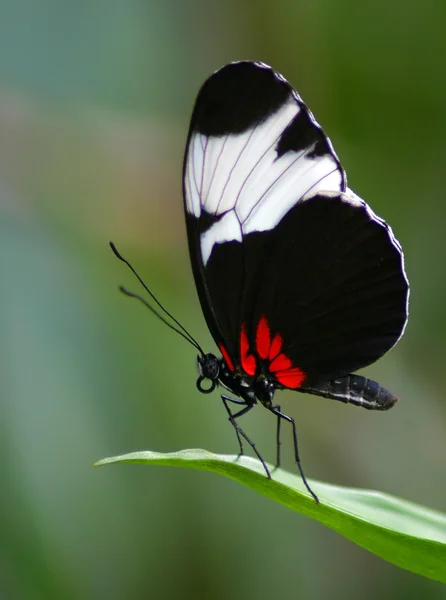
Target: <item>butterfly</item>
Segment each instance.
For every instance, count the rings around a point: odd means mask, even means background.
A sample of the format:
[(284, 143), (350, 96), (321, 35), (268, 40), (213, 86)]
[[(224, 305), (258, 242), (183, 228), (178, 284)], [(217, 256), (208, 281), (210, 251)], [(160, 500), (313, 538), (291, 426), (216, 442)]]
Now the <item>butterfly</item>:
[[(303, 473), (298, 450), (295, 421), (275, 403), (275, 391), (285, 389), (317, 395), (375, 410), (386, 410), (393, 406), (397, 398), (376, 382), (351, 373), (374, 362), (394, 346), (404, 332), (408, 316), (409, 286), (401, 247), (388, 224), (347, 186), (347, 178), (331, 142), (299, 95), (283, 76), (264, 63), (245, 61), (227, 64), (207, 79), (198, 93), (190, 124), (183, 169), (183, 194), (190, 259), (202, 311), (221, 356), (210, 353), (198, 355), (199, 376), (196, 387), (205, 394), (220, 386), (225, 390), (221, 397), (243, 453), (242, 437), (252, 447), (270, 478), (270, 471), (257, 449), (239, 425), (238, 419), (259, 403), (276, 416), (279, 442), (281, 421), (288, 421), (292, 427), (296, 462), (308, 491), (317, 500)], [(280, 446), (278, 442), (277, 465), (280, 465)]]
[(280, 441), (282, 420), (291, 424), (295, 458), (303, 483), (317, 503), (318, 498), (309, 485), (300, 462), (296, 424), (275, 401), (275, 391), (285, 389), (311, 394), (376, 410), (388, 410), (398, 399), (377, 383), (353, 372), (376, 361), (395, 345), (404, 332), (408, 316), (409, 287), (402, 250), (389, 225), (347, 186), (347, 178), (331, 142), (299, 95), (283, 76), (262, 62), (241, 61), (228, 64), (209, 77), (200, 89), (192, 114), (183, 167), (183, 195), (190, 259), (202, 311), (220, 354), (206, 353), (188, 331), (163, 307), (126, 259), (110, 244), (116, 256), (130, 267), (158, 307), (121, 287), (123, 292), (142, 301), (152, 312), (191, 343), (199, 351), (197, 389), (206, 395), (221, 387), (221, 398), (237, 437), (240, 454), (244, 453), (243, 440), (253, 449), (269, 479), (272, 474), (256, 446), (240, 426), (239, 419), (259, 403), (277, 418), (277, 466), (281, 466)]

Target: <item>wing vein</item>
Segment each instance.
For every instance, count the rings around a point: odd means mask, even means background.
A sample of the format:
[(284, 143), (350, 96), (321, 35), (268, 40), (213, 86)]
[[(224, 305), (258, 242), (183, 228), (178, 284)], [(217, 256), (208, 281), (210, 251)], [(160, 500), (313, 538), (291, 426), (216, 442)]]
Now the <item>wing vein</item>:
[(240, 151), (239, 154), (234, 162), (232, 167), (229, 172), (228, 176), (222, 190), (220, 198), (217, 207), (217, 213), (228, 185), (234, 171), (242, 155), (246, 149), (251, 139), (254, 132), (257, 127), (257, 124), (251, 132)]

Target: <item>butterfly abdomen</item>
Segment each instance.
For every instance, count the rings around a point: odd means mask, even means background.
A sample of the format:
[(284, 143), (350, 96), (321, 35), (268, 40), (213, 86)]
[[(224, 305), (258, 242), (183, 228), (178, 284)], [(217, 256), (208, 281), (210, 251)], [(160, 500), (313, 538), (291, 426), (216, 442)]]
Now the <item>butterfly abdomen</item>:
[(346, 376), (337, 378), (331, 381), (312, 385), (303, 386), (298, 390), (303, 392), (341, 401), (345, 403), (351, 403), (365, 408), (371, 410), (388, 410), (396, 403), (397, 399), (391, 392), (374, 381), (359, 375), (350, 374)]

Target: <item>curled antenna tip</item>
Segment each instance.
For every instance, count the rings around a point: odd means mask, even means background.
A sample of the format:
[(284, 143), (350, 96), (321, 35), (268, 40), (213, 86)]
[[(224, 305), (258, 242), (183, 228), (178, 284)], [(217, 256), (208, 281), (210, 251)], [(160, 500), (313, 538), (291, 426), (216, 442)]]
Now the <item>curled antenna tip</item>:
[(119, 291), (125, 295), (132, 297), (136, 296), (135, 295), (135, 294), (126, 289), (124, 286), (119, 286)]
[(109, 243), (110, 247), (114, 253), (117, 258), (124, 262), (126, 262), (117, 250), (113, 242), (111, 240)]

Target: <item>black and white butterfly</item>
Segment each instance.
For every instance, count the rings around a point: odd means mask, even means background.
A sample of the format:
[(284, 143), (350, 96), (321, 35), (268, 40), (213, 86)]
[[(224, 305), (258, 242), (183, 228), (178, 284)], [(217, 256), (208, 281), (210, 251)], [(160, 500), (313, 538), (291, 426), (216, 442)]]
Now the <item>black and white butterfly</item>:
[[(239, 62), (226, 65), (204, 82), (193, 110), (184, 163), (184, 201), (191, 262), (202, 310), (222, 358), (209, 354), (197, 357), (201, 374), (197, 383), (200, 390), (207, 393), (220, 384), (237, 398), (224, 394), (222, 398), (238, 435), (246, 438), (236, 421), (259, 401), (280, 420), (292, 421), (297, 461), (300, 466), (294, 422), (274, 402), (274, 391), (286, 388), (356, 404), (369, 409), (385, 410), (393, 406), (397, 398), (376, 383), (351, 373), (374, 362), (396, 344), (405, 329), (408, 312), (408, 286), (402, 250), (390, 227), (347, 187), (347, 178), (331, 143), (299, 95), (283, 77), (267, 65), (257, 62)], [(232, 415), (228, 403), (235, 402), (242, 409)], [(210, 380), (209, 388), (202, 386), (205, 379)]]
[[(274, 403), (275, 390), (288, 389), (317, 395), (373, 409), (388, 410), (397, 399), (377, 383), (351, 372), (373, 363), (395, 345), (403, 333), (407, 321), (409, 291), (402, 250), (390, 227), (347, 187), (347, 178), (331, 143), (299, 95), (281, 75), (262, 62), (231, 62), (212, 75), (201, 87), (193, 111), (185, 155), (183, 176), (185, 213), (191, 262), (201, 305), (208, 327), (223, 357), (207, 354), (176, 320), (184, 335), (199, 351), (197, 388), (207, 394), (220, 385), (228, 392), (221, 395), (243, 454), (242, 437), (248, 442), (261, 461), (269, 478), (271, 474), (257, 449), (237, 421), (259, 402), (277, 417), (277, 466), (280, 462), (280, 426), (282, 419), (292, 423), (295, 457), (305, 486), (317, 501), (303, 474), (299, 457), (295, 422)], [(236, 413), (231, 411), (230, 403), (237, 405)]]

